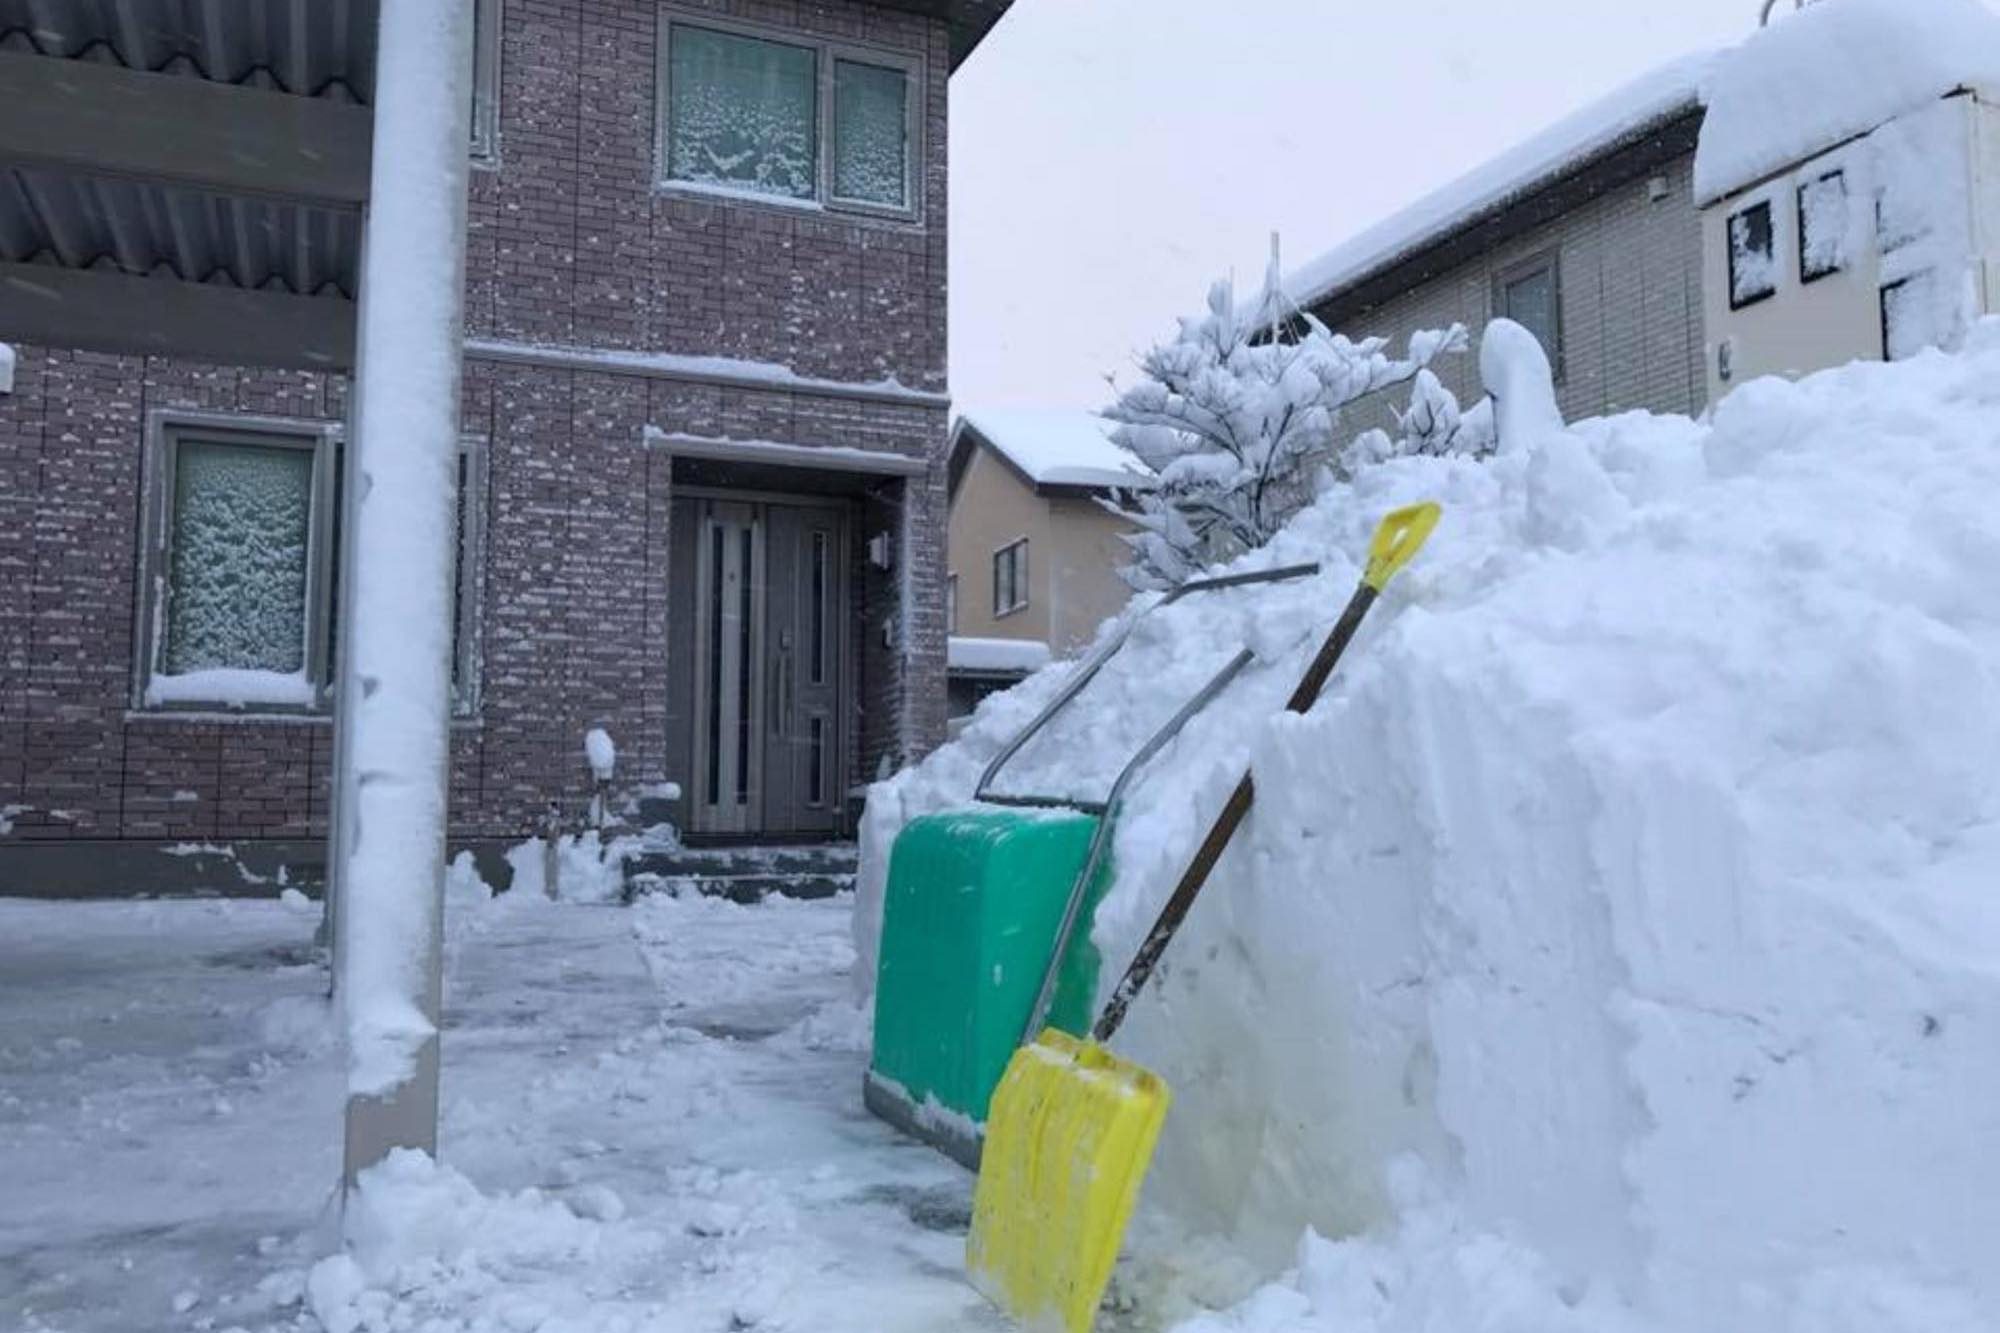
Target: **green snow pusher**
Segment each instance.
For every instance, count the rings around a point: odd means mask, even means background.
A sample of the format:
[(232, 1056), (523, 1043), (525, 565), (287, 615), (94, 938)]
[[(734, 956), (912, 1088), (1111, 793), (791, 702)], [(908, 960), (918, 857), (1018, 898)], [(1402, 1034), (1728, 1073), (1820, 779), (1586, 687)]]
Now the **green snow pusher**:
[(879, 950), (873, 1054), (864, 1082), (864, 1102), (871, 1112), (976, 1171), (989, 1101), (1016, 1048), (1048, 1026), (1083, 1036), (1092, 1020), (1099, 962), (1086, 925), (1111, 878), (1110, 851), (1116, 811), (1128, 786), (1149, 760), (1250, 663), (1253, 654), (1243, 649), (1131, 757), (1102, 802), (995, 793), (992, 785), (1006, 764), (1085, 688), (1127, 641), (1140, 619), (1190, 594), (1311, 576), (1317, 563), (1189, 581), (1131, 620), (1072, 675), (1059, 692), (989, 763), (975, 789), (973, 805), (911, 819), (892, 846)]

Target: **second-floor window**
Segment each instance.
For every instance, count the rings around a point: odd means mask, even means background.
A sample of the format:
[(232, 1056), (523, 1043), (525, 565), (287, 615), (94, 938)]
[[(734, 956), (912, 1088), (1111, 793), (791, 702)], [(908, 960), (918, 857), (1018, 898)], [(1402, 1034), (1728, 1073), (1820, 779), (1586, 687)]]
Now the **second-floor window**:
[(993, 557), (993, 613), (997, 617), (1022, 609), (1028, 604), (1028, 568), (1029, 548), (1027, 539), (1022, 538), (996, 551)]
[(665, 184), (758, 195), (791, 202), (907, 216), (914, 213), (915, 116), (918, 78), (916, 61), (757, 29), (690, 21), (669, 15), (662, 26), (661, 173)]

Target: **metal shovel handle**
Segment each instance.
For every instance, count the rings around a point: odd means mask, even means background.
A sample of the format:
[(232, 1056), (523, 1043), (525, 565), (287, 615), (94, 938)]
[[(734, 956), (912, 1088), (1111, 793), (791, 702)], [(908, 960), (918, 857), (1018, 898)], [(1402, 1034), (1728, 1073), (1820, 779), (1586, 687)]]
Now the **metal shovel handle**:
[[(1388, 583), (1419, 551), (1438, 523), (1442, 510), (1433, 502), (1392, 511), (1378, 526), (1364, 577), (1288, 702), (1288, 711), (1304, 714), (1311, 708), (1366, 615)], [(1120, 1027), (1131, 1004), (1150, 976), (1255, 800), (1253, 776), (1247, 771), (1237, 784), (1098, 1019), (1092, 1035), (1097, 1042), (1108, 1042)]]

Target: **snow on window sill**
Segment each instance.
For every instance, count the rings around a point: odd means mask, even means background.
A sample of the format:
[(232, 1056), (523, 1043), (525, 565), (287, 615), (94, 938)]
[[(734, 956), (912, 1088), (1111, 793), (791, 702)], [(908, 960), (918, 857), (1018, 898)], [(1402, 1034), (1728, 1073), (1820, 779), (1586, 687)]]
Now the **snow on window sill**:
[(179, 674), (154, 674), (147, 683), (143, 700), (148, 709), (188, 704), (207, 705), (234, 711), (255, 707), (293, 711), (313, 709), (318, 701), (318, 690), (302, 671), (290, 673), (247, 669), (215, 668)]
[(838, 217), (844, 220), (879, 222), (907, 227), (919, 225), (921, 220), (914, 208), (873, 205), (858, 201), (805, 199), (730, 186), (684, 180), (664, 179), (655, 181), (655, 190), (659, 195), (684, 197), (698, 201), (747, 204), (811, 215)]

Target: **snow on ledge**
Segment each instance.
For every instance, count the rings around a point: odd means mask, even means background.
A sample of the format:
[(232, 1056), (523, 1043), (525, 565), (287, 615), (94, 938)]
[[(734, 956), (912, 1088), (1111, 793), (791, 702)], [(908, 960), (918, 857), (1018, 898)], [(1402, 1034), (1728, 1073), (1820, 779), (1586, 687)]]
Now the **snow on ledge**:
[(975, 672), (1009, 672), (1030, 673), (1047, 665), (1051, 659), (1050, 647), (1042, 641), (960, 636), (951, 636), (948, 641), (947, 665), (949, 670)]
[(238, 709), (256, 706), (292, 708), (310, 708), (317, 702), (315, 688), (303, 672), (287, 673), (246, 669), (218, 668), (178, 674), (154, 674), (147, 683), (143, 701), (150, 707), (178, 704), (204, 704)]
[(2000, 91), (2000, 18), (1975, 0), (1822, 0), (1761, 30), (1717, 59), (1702, 90), (1708, 109), (1695, 163), (1695, 201), (1704, 206), (1958, 90)]
[(0, 341), (0, 394), (11, 394), (14, 388), (16, 361), (15, 349), (9, 344)]
[(470, 337), (463, 343), (466, 355), (475, 359), (631, 374), (699, 383), (719, 383), (838, 397), (940, 406), (950, 402), (946, 394), (911, 388), (889, 375), (873, 381), (831, 380), (800, 375), (782, 363), (725, 357), (529, 343)]

